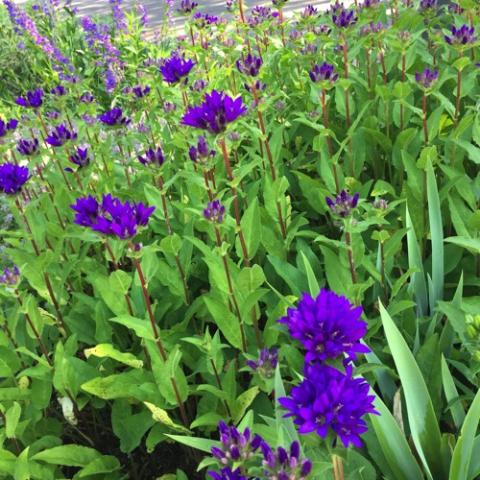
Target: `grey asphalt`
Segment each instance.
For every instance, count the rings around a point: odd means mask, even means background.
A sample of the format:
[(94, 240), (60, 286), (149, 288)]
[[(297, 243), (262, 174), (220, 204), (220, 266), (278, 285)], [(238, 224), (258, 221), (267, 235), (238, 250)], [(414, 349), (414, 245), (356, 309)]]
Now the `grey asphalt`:
[[(123, 0), (122, 4), (126, 10), (134, 7), (136, 3), (141, 3), (146, 7), (149, 19), (150, 29), (154, 30), (162, 25), (165, 19), (166, 5), (166, 0), (159, 0)], [(110, 5), (108, 0), (99, 0), (95, 1), (81, 0), (73, 0), (72, 5), (78, 8), (81, 15), (95, 15), (108, 14), (110, 11)], [(312, 4), (320, 10), (327, 8), (330, 2), (329, 0), (288, 0), (283, 10), (287, 16), (293, 12), (303, 9), (308, 4)], [(199, 5), (196, 10), (215, 15), (222, 15), (226, 13), (225, 0), (196, 0)], [(177, 14), (176, 11), (180, 4), (180, 0), (173, 0), (175, 13), (173, 20), (174, 26), (176, 30), (182, 28), (185, 17)], [(248, 15), (248, 9), (260, 5), (272, 6), (272, 2), (264, 0), (243, 0)], [(17, 0), (17, 3), (25, 3), (25, 0)]]

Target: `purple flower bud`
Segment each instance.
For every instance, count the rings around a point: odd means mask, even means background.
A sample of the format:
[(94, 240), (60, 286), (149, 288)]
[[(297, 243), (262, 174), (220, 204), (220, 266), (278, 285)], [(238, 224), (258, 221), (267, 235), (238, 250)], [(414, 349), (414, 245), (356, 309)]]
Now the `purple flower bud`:
[(79, 169), (83, 168), (89, 165), (91, 161), (91, 158), (89, 154), (88, 147), (77, 147), (74, 152), (74, 153), (69, 156), (69, 161), (78, 166)]
[(206, 163), (209, 159), (214, 157), (216, 153), (215, 149), (210, 149), (208, 145), (205, 137), (199, 135), (198, 139), (197, 146), (191, 146), (189, 150), (189, 155), (190, 159), (194, 162)]
[(191, 0), (181, 0), (180, 7), (178, 10), (181, 13), (188, 14), (186, 13), (191, 13), (198, 5), (199, 4)]
[(315, 16), (318, 14), (318, 9), (313, 6), (312, 4), (308, 4), (304, 9), (301, 15), (303, 18), (307, 18)]
[(124, 116), (123, 117), (123, 113), (122, 108), (116, 107), (105, 112), (99, 116), (99, 120), (105, 125), (110, 126), (123, 126), (128, 125), (132, 120)]
[(77, 133), (73, 130), (68, 129), (65, 124), (60, 124), (52, 129), (49, 134), (45, 139), (46, 143), (47, 143), (53, 147), (59, 147), (64, 145), (68, 141), (75, 140), (77, 137)]
[(205, 80), (201, 79), (198, 79), (194, 81), (191, 87), (191, 90), (199, 92), (205, 89), (207, 85), (207, 83)]
[(131, 92), (136, 98), (142, 98), (146, 96), (151, 92), (151, 88), (148, 86), (143, 86), (140, 85), (132, 87)]
[(0, 284), (11, 285), (16, 285), (18, 282), (20, 278), (20, 272), (17, 266), (13, 266), (12, 270), (8, 267), (3, 270), (3, 274), (1, 275), (0, 276)]
[(344, 218), (348, 217), (351, 213), (351, 210), (355, 209), (357, 205), (359, 197), (358, 193), (352, 196), (348, 194), (345, 190), (343, 190), (333, 199), (329, 198), (331, 197), (326, 197), (326, 202), (330, 209), (332, 213), (341, 217)]
[(274, 374), (276, 367), (278, 363), (278, 349), (274, 348), (270, 349), (269, 348), (265, 348), (260, 351), (259, 359), (255, 361), (249, 360), (246, 362), (249, 367), (261, 376), (267, 378), (272, 378)]
[(465, 24), (458, 28), (454, 26), (451, 27), (451, 36), (445, 35), (444, 38), (446, 42), (450, 45), (459, 46), (463, 46), (471, 44), (476, 42), (477, 38), (475, 35), (475, 28)]
[(336, 26), (342, 28), (346, 28), (350, 27), (356, 23), (358, 19), (356, 15), (354, 10), (342, 9), (341, 9), (332, 15), (332, 20)]
[(415, 78), (416, 82), (422, 87), (426, 89), (430, 88), (437, 80), (439, 75), (439, 70), (431, 70), (427, 68), (422, 72), (415, 72)]
[(17, 128), (18, 124), (18, 120), (14, 119), (10, 119), (7, 121), (5, 121), (0, 118), (0, 138), (6, 136), (9, 132), (13, 131)]
[(62, 85), (58, 85), (51, 90), (50, 89), (50, 93), (57, 96), (65, 96), (67, 92), (64, 86)]
[(242, 59), (237, 60), (236, 65), (239, 71), (244, 74), (254, 77), (257, 76), (262, 65), (262, 60), (260, 57), (256, 57), (249, 53), (247, 56)]
[(80, 98), (80, 102), (85, 103), (92, 103), (95, 99), (92, 93), (88, 92), (84, 92), (81, 96)]
[(225, 213), (225, 207), (221, 204), (219, 200), (214, 200), (208, 203), (207, 207), (204, 210), (203, 214), (206, 219), (215, 223), (220, 224), (223, 222)]
[(20, 139), (17, 144), (16, 148), (19, 153), (26, 156), (31, 156), (38, 152), (39, 148), (39, 140), (35, 138), (29, 139), (24, 138), (26, 139)]
[(165, 103), (164, 101), (163, 107), (165, 111), (165, 112), (169, 113), (174, 111), (176, 110), (176, 106), (174, 103), (166, 101)]
[(310, 79), (314, 82), (327, 82), (333, 84), (338, 78), (338, 74), (335, 73), (335, 67), (332, 65), (325, 62), (322, 65), (315, 64), (312, 69), (309, 73)]
[(138, 160), (144, 165), (148, 166), (149, 165), (157, 166), (159, 167), (163, 165), (165, 158), (162, 149), (159, 147), (155, 149), (149, 148), (142, 157), (142, 155), (138, 155)]
[(429, 10), (436, 9), (438, 5), (438, 0), (421, 0), (419, 5), (421, 10)]

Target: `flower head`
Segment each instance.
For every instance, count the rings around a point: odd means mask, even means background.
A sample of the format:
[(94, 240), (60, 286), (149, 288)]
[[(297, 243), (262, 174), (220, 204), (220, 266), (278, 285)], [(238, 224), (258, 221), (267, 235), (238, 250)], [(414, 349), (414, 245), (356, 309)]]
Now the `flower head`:
[(363, 446), (359, 437), (369, 429), (363, 417), (367, 414), (378, 414), (373, 406), (374, 396), (369, 394), (370, 386), (362, 377), (352, 378), (352, 367), (346, 367), (346, 374), (332, 367), (315, 364), (306, 367), (304, 380), (297, 386), (292, 389), (290, 397), (279, 398), (279, 402), (288, 412), (285, 417), (295, 417), (294, 422), (299, 428), (299, 434), (307, 434), (315, 431), (320, 437), (325, 438), (331, 430), (339, 436), (345, 448), (350, 444), (359, 447)]
[(46, 143), (47, 143), (53, 147), (59, 147), (64, 145), (68, 141), (75, 140), (77, 137), (77, 133), (73, 130), (68, 129), (65, 124), (60, 124), (52, 129), (49, 135), (45, 139)]
[(137, 98), (141, 98), (145, 97), (150, 94), (151, 90), (151, 86), (146, 86), (138, 85), (131, 88), (131, 93)]
[(0, 275), (0, 284), (12, 285), (16, 285), (18, 283), (20, 276), (20, 272), (17, 266), (13, 266), (12, 270), (8, 267), (3, 270), (3, 274)]
[(108, 235), (115, 236), (123, 240), (134, 237), (137, 233), (138, 227), (147, 225), (149, 218), (155, 209), (155, 207), (148, 207), (141, 203), (125, 201), (123, 204), (120, 199), (113, 197), (109, 194), (103, 196), (101, 204), (92, 196), (77, 199), (76, 203), (70, 206), (76, 213), (74, 222), (79, 225), (88, 227), (95, 231)]
[(180, 8), (178, 10), (179, 12), (187, 14), (187, 13), (191, 13), (198, 5), (199, 4), (191, 0), (181, 0), (180, 4)]
[(314, 82), (326, 82), (332, 84), (338, 79), (338, 75), (335, 71), (335, 67), (332, 65), (325, 62), (320, 65), (315, 64), (312, 69), (309, 73), (310, 79)]
[(19, 166), (13, 163), (7, 162), (0, 165), (0, 192), (7, 194), (15, 194), (21, 190), (22, 186), (26, 183), (29, 178), (29, 170), (27, 167)]
[(164, 80), (168, 83), (172, 84), (177, 83), (184, 79), (186, 83), (187, 78), (186, 78), (194, 66), (196, 64), (191, 60), (186, 60), (177, 54), (174, 53), (170, 58), (165, 60), (161, 66), (160, 71), (163, 76)]
[(144, 155), (139, 155), (138, 160), (144, 165), (151, 165), (162, 166), (165, 160), (165, 158), (162, 149), (159, 147), (155, 149), (151, 148), (146, 150)]
[(88, 147), (77, 147), (73, 153), (69, 157), (70, 162), (77, 166), (80, 169), (85, 167), (89, 165), (91, 161), (91, 157), (89, 153)]
[(262, 439), (260, 436), (256, 435), (252, 438), (251, 430), (247, 427), (241, 434), (236, 427), (226, 425), (225, 422), (221, 421), (218, 426), (220, 437), (221, 447), (212, 447), (211, 452), (213, 456), (219, 460), (222, 464), (227, 465), (235, 463), (235, 462), (248, 460), (260, 446)]
[(26, 108), (33, 108), (35, 109), (40, 107), (43, 103), (43, 89), (39, 88), (33, 91), (28, 91), (24, 97), (19, 97), (15, 100), (17, 104)]
[(446, 42), (450, 45), (463, 46), (471, 44), (476, 42), (477, 38), (475, 35), (475, 28), (465, 24), (458, 28), (454, 26), (451, 27), (451, 35), (445, 35), (444, 37)]
[(95, 99), (95, 98), (91, 92), (83, 92), (80, 98), (80, 102), (85, 103), (92, 103)]
[(108, 110), (99, 116), (100, 121), (105, 125), (110, 126), (124, 126), (130, 124), (131, 120), (123, 115), (123, 110), (119, 107), (115, 107), (109, 110)]
[(316, 8), (311, 4), (307, 4), (303, 11), (301, 15), (302, 15), (303, 18), (307, 18), (315, 16), (318, 14), (318, 9)]
[(332, 19), (334, 24), (338, 27), (343, 28), (347, 28), (353, 25), (357, 22), (358, 18), (356, 15), (354, 10), (344, 9), (345, 8), (340, 8), (332, 15)]
[(215, 480), (247, 480), (247, 477), (241, 474), (241, 470), (242, 469), (238, 468), (234, 470), (230, 467), (225, 467), (218, 473), (213, 471), (209, 471), (208, 474)]
[(18, 125), (18, 120), (14, 119), (9, 119), (8, 121), (4, 121), (4, 120), (0, 118), (0, 138), (5, 136), (10, 132), (16, 129)]
[(289, 308), (285, 317), (281, 318), (279, 322), (285, 324), (288, 328), (290, 335), (301, 342), (306, 351), (305, 362), (317, 361), (322, 362), (328, 359), (335, 359), (345, 354), (350, 359), (355, 359), (357, 353), (364, 353), (369, 352), (369, 348), (359, 342), (367, 332), (367, 324), (360, 319), (362, 312), (362, 307), (354, 307), (346, 297), (338, 295), (323, 288), (315, 299), (305, 292), (296, 308)]
[(427, 68), (422, 72), (415, 72), (415, 78), (416, 82), (422, 87), (426, 89), (431, 87), (437, 80), (439, 75), (439, 70), (431, 70)]
[(217, 23), (218, 23), (219, 19), (217, 16), (206, 14), (200, 12), (196, 12), (192, 17), (193, 20), (198, 28), (203, 28), (208, 25), (213, 25)]
[(247, 56), (242, 59), (237, 60), (236, 65), (239, 71), (244, 74), (254, 77), (257, 76), (262, 65), (262, 60), (260, 57), (256, 57), (249, 53)]
[(64, 86), (59, 84), (59, 85), (50, 90), (50, 93), (57, 96), (65, 96), (67, 92)]
[(205, 80), (201, 79), (198, 79), (194, 81), (191, 86), (191, 90), (199, 92), (205, 89), (207, 85), (207, 83)]
[(224, 93), (214, 90), (209, 94), (205, 94), (204, 101), (201, 105), (190, 107), (183, 117), (182, 122), (185, 125), (207, 130), (212, 133), (220, 133), (224, 131), (229, 123), (235, 120), (246, 112), (246, 107), (243, 105), (241, 96), (234, 99)]
[(202, 163), (206, 163), (209, 159), (215, 156), (216, 152), (214, 149), (210, 149), (204, 136), (199, 136), (198, 141), (196, 146), (191, 146), (189, 149), (189, 156), (192, 161), (196, 163), (198, 162)]
[(265, 478), (273, 480), (281, 479), (284, 480), (304, 480), (308, 476), (312, 469), (312, 462), (307, 459), (300, 459), (300, 444), (296, 441), (292, 442), (289, 453), (282, 447), (273, 450), (267, 442), (263, 441), (261, 445), (261, 450), (264, 458), (263, 463)]
[(269, 378), (273, 376), (275, 369), (278, 363), (278, 349), (276, 348), (268, 349), (270, 348), (263, 348), (260, 352), (258, 360), (247, 360), (246, 363), (250, 368), (264, 377)]
[(326, 197), (326, 202), (332, 213), (341, 217), (344, 218), (348, 217), (353, 209), (357, 207), (359, 196), (358, 192), (352, 196), (348, 194), (344, 189), (333, 199), (329, 198), (331, 197)]
[(214, 200), (209, 202), (203, 213), (204, 217), (208, 220), (218, 224), (221, 224), (223, 221), (225, 213), (225, 207), (221, 204), (219, 200)]
[(16, 148), (19, 153), (26, 156), (31, 156), (38, 152), (39, 148), (39, 141), (37, 138), (33, 138), (29, 139), (25, 138), (26, 139), (20, 139), (17, 144)]

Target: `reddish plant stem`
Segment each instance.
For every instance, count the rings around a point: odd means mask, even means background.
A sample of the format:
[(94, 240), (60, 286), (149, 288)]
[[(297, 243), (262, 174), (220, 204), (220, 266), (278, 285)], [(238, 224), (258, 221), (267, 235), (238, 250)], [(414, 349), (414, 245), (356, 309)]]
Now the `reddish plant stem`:
[[(140, 263), (136, 257), (132, 255), (132, 259), (139, 277), (145, 304), (149, 318), (154, 338), (161, 357), (164, 362), (167, 362), (168, 357), (159, 333), (155, 320), (145, 279)], [(183, 422), (186, 427), (188, 426), (188, 419), (184, 405), (181, 398), (175, 378), (171, 377), (170, 379), (174, 392)], [(130, 247), (134, 252), (134, 247), (132, 243), (129, 243)]]
[[(224, 391), (222, 385), (220, 377), (214, 361), (213, 359), (209, 359), (213, 370), (217, 385), (221, 391)], [(230, 418), (233, 418), (232, 414), (227, 401), (225, 399), (224, 401), (224, 405), (227, 413)]]
[[(321, 96), (321, 103), (322, 109), (324, 126), (328, 131), (329, 127), (329, 118), (328, 111), (326, 103), (326, 93), (325, 89), (322, 89)], [(340, 188), (337, 169), (335, 162), (334, 161), (332, 164), (332, 170), (334, 178), (337, 194), (340, 190)], [(327, 139), (327, 143), (330, 157), (333, 157), (334, 153), (333, 141), (330, 135), (328, 133)]]
[[(250, 261), (247, 248), (246, 243), (241, 225), (240, 212), (238, 197), (238, 192), (236, 188), (232, 184), (231, 188), (231, 192), (233, 197), (234, 211), (237, 228), (240, 242), (242, 250), (244, 263), (248, 268), (250, 265)], [(223, 156), (228, 180), (233, 183), (234, 177), (233, 172), (231, 166), (230, 160), (225, 141), (222, 137), (219, 141)]]
[(428, 129), (427, 120), (427, 96), (424, 92), (422, 99), (423, 122), (424, 141), (426, 145), (427, 144), (429, 143)]
[[(158, 180), (161, 193), (162, 208), (167, 228), (168, 234), (170, 237), (173, 233), (167, 207), (167, 197), (164, 191), (164, 180), (162, 175), (160, 175)], [(179, 275), (183, 286), (185, 299), (187, 306), (189, 303), (189, 292), (184, 269), (181, 263), (179, 255), (175, 253), (175, 259)]]
[(243, 24), (247, 23), (246, 22), (245, 15), (244, 16), (244, 11), (243, 0), (239, 0), (238, 2), (239, 8), (240, 19)]
[(355, 265), (353, 256), (353, 252), (351, 242), (351, 237), (349, 232), (345, 232), (345, 242), (346, 240), (348, 258), (352, 281), (352, 283), (356, 284), (357, 282), (357, 277)]

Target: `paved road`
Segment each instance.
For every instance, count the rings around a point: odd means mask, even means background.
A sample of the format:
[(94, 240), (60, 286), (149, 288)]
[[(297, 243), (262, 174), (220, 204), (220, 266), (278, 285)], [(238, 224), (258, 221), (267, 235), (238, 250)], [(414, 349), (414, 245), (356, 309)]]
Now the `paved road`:
[[(147, 10), (150, 24), (150, 28), (154, 29), (162, 24), (164, 20), (166, 0), (138, 0), (138, 2), (144, 4)], [(88, 15), (107, 13), (110, 11), (109, 0), (73, 0), (73, 5), (78, 8), (81, 14)], [(330, 2), (329, 0), (289, 0), (286, 5), (284, 10), (287, 15), (296, 10), (301, 10), (308, 4), (312, 4), (319, 9), (323, 9), (327, 8)], [(214, 15), (220, 15), (225, 14), (225, 0), (196, 0), (199, 5), (198, 10), (204, 12)], [(271, 0), (244, 0), (247, 9), (259, 5), (272, 5)], [(182, 28), (184, 17), (175, 14), (174, 19), (174, 25), (176, 29)], [(123, 0), (123, 4), (126, 9), (133, 7), (137, 2), (134, 0)], [(180, 4), (180, 0), (174, 0), (175, 12)], [(26, 0), (17, 0), (17, 3), (25, 3)]]

